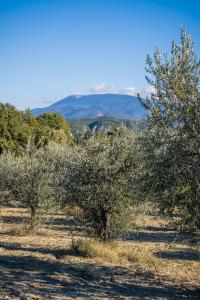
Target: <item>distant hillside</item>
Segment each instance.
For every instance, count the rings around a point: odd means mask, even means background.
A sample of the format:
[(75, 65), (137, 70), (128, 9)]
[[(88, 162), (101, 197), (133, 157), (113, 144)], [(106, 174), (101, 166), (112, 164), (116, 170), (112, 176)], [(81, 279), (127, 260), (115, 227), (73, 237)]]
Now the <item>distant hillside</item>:
[(73, 134), (75, 134), (84, 130), (95, 130), (95, 131), (112, 128), (115, 127), (124, 126), (135, 131), (141, 131), (145, 130), (146, 126), (146, 125), (145, 121), (135, 120), (119, 119), (111, 117), (97, 117), (97, 118), (72, 120), (69, 120), (71, 130)]
[(136, 119), (140, 120), (144, 118), (147, 113), (137, 97), (125, 95), (115, 94), (94, 94), (90, 95), (80, 96), (74, 95), (70, 96), (51, 105), (47, 107), (41, 108), (37, 108), (32, 110), (33, 114), (37, 116), (45, 112), (55, 112), (64, 115), (65, 119), (71, 120), (87, 118), (94, 118), (102, 116), (106, 116), (111, 117), (122, 119), (129, 119), (131, 120)]

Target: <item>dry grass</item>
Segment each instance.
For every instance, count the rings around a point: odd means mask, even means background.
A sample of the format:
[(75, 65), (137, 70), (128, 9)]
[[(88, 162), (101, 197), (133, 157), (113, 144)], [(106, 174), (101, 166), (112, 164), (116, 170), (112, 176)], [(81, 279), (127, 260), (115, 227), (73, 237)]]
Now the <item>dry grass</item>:
[(111, 243), (104, 243), (94, 239), (79, 239), (77, 240), (72, 240), (71, 246), (71, 250), (73, 251), (75, 255), (77, 255), (90, 258), (95, 258), (99, 259), (103, 262), (113, 263), (117, 264), (121, 264), (123, 259), (119, 247)]
[(80, 239), (76, 240), (72, 240), (71, 246), (71, 250), (77, 255), (88, 258), (99, 259), (105, 263), (111, 263), (119, 265), (126, 265), (129, 263), (139, 263), (147, 265), (155, 265), (156, 261), (154, 257), (145, 251), (141, 251), (139, 248), (133, 249), (127, 248), (118, 243), (114, 242), (109, 242), (105, 243), (100, 241), (96, 239)]
[[(200, 262), (196, 249), (191, 247), (181, 240), (177, 239), (176, 232), (168, 227), (168, 219), (161, 219), (155, 215), (147, 214), (137, 216), (134, 221), (138, 227), (138, 232), (132, 235), (125, 241), (105, 244), (93, 239), (86, 238), (72, 226), (72, 221), (61, 212), (56, 215), (36, 232), (32, 234), (28, 233), (28, 219), (29, 215), (25, 209), (4, 208), (1, 213), (0, 232), (0, 299), (90, 299), (89, 295), (95, 295), (93, 299), (114, 299), (114, 295), (121, 295), (121, 299), (145, 299), (145, 294), (152, 299), (170, 299), (166, 295), (175, 294), (179, 288), (194, 290), (199, 294), (200, 282)], [(167, 291), (165, 295), (160, 292), (162, 289)], [(185, 297), (187, 299), (198, 299), (199, 295), (195, 298)], [(130, 297), (133, 293), (138, 296), (134, 298)], [(83, 290), (82, 279), (86, 284)], [(134, 289), (135, 283), (138, 287), (136, 291)], [(183, 299), (178, 296), (172, 299)], [(19, 298), (16, 293), (20, 294)]]

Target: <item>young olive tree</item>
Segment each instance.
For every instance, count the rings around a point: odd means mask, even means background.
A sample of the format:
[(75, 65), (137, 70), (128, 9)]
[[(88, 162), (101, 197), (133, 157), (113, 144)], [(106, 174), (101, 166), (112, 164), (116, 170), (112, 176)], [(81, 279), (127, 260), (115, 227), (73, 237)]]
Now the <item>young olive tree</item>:
[(2, 184), (1, 189), (4, 193), (8, 191), (12, 198), (13, 199), (19, 201), (19, 203), (28, 208), (30, 212), (30, 227), (33, 231), (36, 224), (38, 211), (44, 208), (48, 208), (50, 210), (53, 205), (53, 195), (51, 183), (53, 172), (52, 173), (53, 167), (52, 162), (49, 158), (51, 151), (47, 148), (39, 149), (30, 149), (22, 156), (14, 156), (11, 154), (2, 154), (0, 157), (0, 165), (2, 168), (0, 172), (0, 179)]
[(148, 133), (143, 142), (145, 168), (144, 177), (144, 186), (148, 194), (159, 201), (163, 210), (167, 208), (171, 210), (178, 208), (180, 213), (182, 226), (187, 232), (197, 234), (200, 229), (200, 62), (196, 56), (194, 44), (191, 35), (188, 36), (183, 28), (181, 31), (181, 40), (180, 44), (172, 43), (171, 52), (169, 56), (167, 54), (161, 55), (158, 49), (155, 50), (154, 57), (147, 56), (147, 67), (146, 69), (149, 74), (147, 81), (154, 87), (155, 91), (151, 98), (142, 102), (149, 112), (148, 121)]
[(78, 144), (74, 145), (71, 151), (70, 158), (65, 161), (62, 166), (62, 175), (58, 186), (62, 186), (63, 193), (62, 196), (63, 201), (67, 203), (72, 203), (78, 206), (83, 213), (84, 219), (87, 225), (92, 229), (96, 236), (105, 241), (109, 239), (114, 234), (124, 231), (130, 224), (131, 210), (131, 206), (133, 202), (133, 192), (131, 188), (130, 181), (136, 169), (136, 144), (134, 134), (128, 130), (124, 129), (117, 129), (112, 132), (97, 133), (80, 140)]

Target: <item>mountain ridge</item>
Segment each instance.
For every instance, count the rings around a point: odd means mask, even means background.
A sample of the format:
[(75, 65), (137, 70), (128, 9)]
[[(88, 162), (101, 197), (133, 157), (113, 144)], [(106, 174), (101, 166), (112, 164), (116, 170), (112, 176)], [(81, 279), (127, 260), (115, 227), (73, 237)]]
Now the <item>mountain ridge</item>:
[(90, 95), (71, 95), (54, 103), (49, 106), (41, 108), (36, 108), (31, 111), (36, 116), (46, 112), (55, 112), (64, 115), (65, 118), (73, 120), (85, 118), (94, 118), (104, 116), (125, 119), (131, 119), (129, 120), (138, 119), (140, 120), (146, 117), (146, 112), (139, 99), (135, 96), (126, 95), (118, 94), (92, 94)]

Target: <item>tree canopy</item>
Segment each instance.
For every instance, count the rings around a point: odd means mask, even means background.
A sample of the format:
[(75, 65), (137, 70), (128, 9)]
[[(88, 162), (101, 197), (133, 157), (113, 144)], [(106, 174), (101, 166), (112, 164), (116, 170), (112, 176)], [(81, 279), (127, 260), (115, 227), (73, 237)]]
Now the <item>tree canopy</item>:
[(46, 145), (49, 141), (53, 141), (59, 143), (69, 143), (72, 141), (72, 137), (69, 126), (62, 116), (54, 113), (47, 113), (38, 117), (33, 116), (30, 110), (18, 111), (13, 105), (0, 103), (0, 154), (4, 151), (9, 151), (14, 152), (18, 154), (22, 153), (29, 143), (39, 147)]
[(61, 198), (64, 203), (74, 205), (80, 207), (83, 213), (83, 216), (88, 228), (92, 230), (97, 236), (103, 240), (109, 239), (113, 234), (125, 231), (131, 225), (130, 214), (133, 201), (133, 191), (130, 182), (136, 171), (136, 148), (135, 135), (127, 129), (117, 129), (111, 132), (107, 132), (92, 134), (80, 140), (78, 144), (74, 145), (70, 153), (61, 161), (60, 178), (57, 186), (62, 188)]
[(145, 187), (148, 192), (148, 197), (151, 193), (153, 198), (159, 202), (163, 210), (168, 209), (172, 210), (177, 208), (181, 216), (181, 227), (188, 232), (193, 232), (195, 235), (200, 228), (200, 62), (197, 58), (193, 41), (191, 35), (187, 35), (185, 30), (181, 29), (181, 40), (180, 44), (172, 43), (171, 52), (170, 56), (166, 54), (161, 55), (158, 49), (155, 50), (153, 59), (147, 55), (147, 66), (146, 70), (148, 73), (147, 81), (154, 87), (155, 93), (149, 98), (143, 101), (144, 106), (148, 109), (149, 113), (148, 120), (148, 129), (147, 137), (143, 141), (145, 167), (144, 168)]

